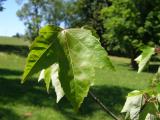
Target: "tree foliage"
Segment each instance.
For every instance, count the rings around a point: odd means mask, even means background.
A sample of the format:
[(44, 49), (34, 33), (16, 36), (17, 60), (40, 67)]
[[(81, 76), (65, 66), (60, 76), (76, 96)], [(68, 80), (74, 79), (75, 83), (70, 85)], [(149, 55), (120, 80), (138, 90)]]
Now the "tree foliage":
[(68, 6), (66, 11), (69, 11), (65, 14), (68, 14), (66, 19), (67, 20), (66, 25), (67, 23), (69, 27), (76, 27), (76, 26), (80, 27), (86, 25), (92, 27), (94, 29), (95, 29), (101, 40), (102, 42), (102, 35), (104, 31), (103, 24), (103, 23), (100, 17), (100, 13), (101, 9), (110, 5), (110, 1), (109, 3), (108, 0), (73, 0), (75, 1), (70, 1), (70, 3), (68, 3)]
[(37, 1), (35, 0), (32, 0), (28, 1), (28, 3), (24, 3), (24, 4), (21, 9), (22, 10), (18, 10), (17, 12), (17, 16), (21, 19), (19, 20), (23, 20), (24, 21), (24, 25), (25, 25), (27, 29), (26, 30), (26, 34), (27, 38), (31, 39), (32, 41), (38, 34), (38, 33), (40, 26), (42, 22), (42, 17), (41, 12), (40, 14), (43, 4), (43, 2), (38, 0)]
[[(33, 38), (34, 40), (40, 25), (41, 27), (41, 23), (46, 24), (46, 23), (49, 24), (60, 25), (60, 23), (63, 23), (65, 27), (80, 27), (86, 25), (90, 26), (91, 27), (96, 30), (97, 34), (101, 37), (104, 31), (103, 26), (102, 20), (100, 18), (100, 10), (105, 7), (111, 4), (108, 1), (104, 0), (94, 0), (96, 1), (88, 0), (53, 0), (55, 1), (49, 0), (41, 1), (43, 0), (35, 1), (37, 0), (32, 0), (25, 3), (24, 3), (21, 9), (17, 13), (18, 17), (22, 20), (23, 20), (26, 25), (28, 32), (27, 31), (28, 35), (26, 36), (31, 36), (33, 33)], [(34, 20), (32, 20), (33, 18), (38, 20), (37, 22)], [(22, 2), (23, 1), (19, 0), (18, 3)], [(38, 3), (36, 7), (34, 3)], [(29, 26), (33, 26), (32, 30)], [(34, 32), (35, 30), (35, 34)]]
[[(97, 68), (102, 69), (108, 68), (110, 69), (114, 69), (105, 51), (101, 46), (99, 40), (95, 37), (92, 34), (89, 30), (76, 28), (72, 29), (61, 29), (61, 28), (49, 25), (50, 26), (43, 27), (40, 31), (39, 35), (33, 43), (30, 49), (30, 52), (28, 56), (26, 66), (24, 71), (22, 83), (32, 75), (42, 70), (39, 80), (44, 78), (46, 85), (48, 91), (51, 80), (53, 85), (57, 84), (60, 86), (56, 86), (55, 89), (57, 96), (57, 101), (59, 101), (64, 93), (76, 111), (80, 106), (83, 101), (84, 97), (86, 97), (88, 93), (90, 86), (93, 85), (95, 78), (95, 71)], [(58, 64), (59, 68), (55, 68), (55, 64)], [(58, 77), (57, 74), (57, 69), (58, 71)]]
[(3, 11), (4, 7), (3, 6), (3, 2), (7, 0), (0, 0), (0, 11)]
[(139, 47), (144, 45), (149, 45), (153, 46), (155, 44), (160, 44), (159, 38), (160, 39), (159, 33), (160, 29), (160, 21), (159, 14), (160, 10), (159, 5), (160, 7), (160, 1), (158, 0), (151, 1), (149, 0), (142, 0), (144, 1), (138, 0), (111, 0), (112, 4), (111, 6), (104, 8), (101, 12), (101, 17), (102, 17), (105, 30), (105, 32), (103, 36), (107, 43), (107, 49), (110, 51), (116, 51), (127, 54), (128, 56), (129, 54), (132, 59), (132, 60), (136, 57), (138, 50)]
[(63, 0), (53, 0), (55, 1), (49, 0), (29, 0), (28, 2), (24, 3), (21, 9), (17, 11), (17, 15), (20, 19), (20, 20), (24, 21), (24, 23), (26, 27), (26, 35), (29, 39), (34, 40), (37, 35), (38, 37), (38, 32), (41, 26), (45, 24), (50, 24), (59, 25), (63, 18), (64, 18), (64, 14)]

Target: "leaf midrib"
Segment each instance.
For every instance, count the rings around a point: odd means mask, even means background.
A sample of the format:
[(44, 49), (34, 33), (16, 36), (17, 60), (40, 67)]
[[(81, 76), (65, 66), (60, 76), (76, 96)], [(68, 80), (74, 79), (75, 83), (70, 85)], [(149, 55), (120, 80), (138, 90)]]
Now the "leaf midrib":
[[(74, 89), (75, 89), (75, 86), (76, 84), (75, 84), (75, 71), (74, 71), (73, 67), (74, 69), (73, 61), (71, 56), (71, 52), (69, 48), (69, 44), (67, 39), (67, 34), (66, 33), (67, 31), (63, 31), (64, 32), (64, 34), (66, 34), (64, 35), (65, 37), (64, 38), (66, 40), (66, 45), (69, 53), (68, 55), (70, 59), (71, 67), (72, 68), (72, 72), (73, 72), (73, 82), (74, 82)], [(76, 96), (76, 91), (74, 92), (75, 95), (74, 95), (74, 99), (76, 99), (76, 97), (75, 96)], [(66, 36), (65, 35), (66, 35)], [(75, 100), (76, 101), (76, 100)]]
[[(74, 68), (73, 59), (72, 61), (71, 52), (69, 46), (69, 44), (67, 38), (67, 33), (66, 35), (67, 31), (64, 31), (64, 34), (66, 34), (65, 39), (67, 48), (69, 53), (68, 54), (69, 58), (70, 58), (72, 70), (74, 75), (73, 77), (73, 81), (75, 82), (75, 72), (73, 68)], [(90, 51), (89, 47), (85, 46), (83, 42), (75, 40), (78, 41), (77, 42), (77, 44), (79, 44), (83, 46), (83, 47), (87, 49), (91, 52), (92, 52), (92, 54), (96, 53), (94, 51)], [(74, 83), (74, 89), (76, 89), (76, 86), (75, 88), (76, 84)], [(76, 90), (74, 93), (75, 93), (75, 97), (77, 93), (76, 94)], [(73, 37), (72, 37), (74, 40), (76, 39)], [(79, 108), (79, 104), (81, 104), (80, 102), (78, 105)], [(89, 33), (88, 35), (90, 35)], [(69, 34), (69, 33), (68, 32), (68, 34)], [(94, 67), (93, 68), (94, 70)], [(76, 97), (75, 98), (76, 100)]]

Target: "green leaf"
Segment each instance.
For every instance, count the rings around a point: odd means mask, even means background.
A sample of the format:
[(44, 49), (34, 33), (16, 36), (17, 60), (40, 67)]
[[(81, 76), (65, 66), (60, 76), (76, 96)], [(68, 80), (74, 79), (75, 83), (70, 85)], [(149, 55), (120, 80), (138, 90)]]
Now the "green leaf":
[(44, 81), (46, 85), (47, 92), (49, 93), (49, 89), (51, 80), (51, 67), (48, 67), (48, 68), (41, 70), (38, 80), (38, 82), (42, 80), (44, 80)]
[(51, 80), (51, 76), (52, 68), (50, 67), (46, 69), (45, 68), (44, 79), (46, 85), (47, 91), (48, 93), (49, 91), (49, 89)]
[(141, 120), (145, 120), (143, 119), (149, 118), (148, 112), (149, 113), (153, 115), (156, 115), (157, 111), (158, 112), (154, 103), (155, 102), (148, 102), (147, 104), (146, 102), (144, 109), (140, 112), (140, 116), (139, 119)]
[(35, 73), (39, 72), (39, 71), (48, 67), (53, 64), (56, 60), (55, 54), (56, 56), (56, 54), (54, 50), (54, 43), (57, 38), (58, 32), (61, 31), (61, 28), (49, 25), (45, 27), (40, 30), (40, 34), (33, 43), (30, 49), (30, 52), (28, 56), (27, 61), (24, 72), (22, 79), (22, 83), (28, 78)]
[(139, 68), (138, 70), (138, 74), (139, 73), (143, 70), (145, 66), (149, 61), (152, 55), (155, 54), (155, 48), (149, 47), (144, 47), (142, 50), (142, 54), (135, 59), (136, 62), (137, 60)]
[(59, 76), (62, 87), (68, 99), (69, 99), (76, 110), (78, 109), (83, 101), (84, 97), (86, 97), (88, 93), (90, 87), (93, 83), (95, 78), (95, 69), (98, 68), (105, 68), (105, 67), (114, 69), (105, 51), (101, 46), (99, 40), (95, 37), (92, 34), (89, 30), (81, 29), (67, 29), (62, 31), (61, 31), (58, 37), (60, 41), (60, 46), (62, 50), (61, 51), (59, 55), (59, 61), (60, 69)]
[[(26, 66), (25, 71), (23, 75), (23, 82), (29, 77), (35, 73), (42, 70), (39, 79), (44, 79), (46, 84), (47, 90), (49, 89), (50, 81), (51, 79), (57, 95), (57, 102), (62, 98), (64, 93), (68, 99), (72, 104), (77, 111), (78, 109), (86, 96), (87, 96), (90, 86), (93, 85), (95, 77), (95, 71), (97, 68), (102, 69), (106, 68), (109, 69), (114, 69), (114, 68), (109, 59), (105, 50), (101, 46), (99, 39), (93, 36), (89, 30), (81, 29), (69, 29), (61, 31), (61, 29), (54, 28), (53, 26), (48, 26), (41, 29), (40, 35), (35, 41), (31, 47), (31, 50), (28, 57)], [(59, 63), (59, 67), (54, 66), (55, 63)]]

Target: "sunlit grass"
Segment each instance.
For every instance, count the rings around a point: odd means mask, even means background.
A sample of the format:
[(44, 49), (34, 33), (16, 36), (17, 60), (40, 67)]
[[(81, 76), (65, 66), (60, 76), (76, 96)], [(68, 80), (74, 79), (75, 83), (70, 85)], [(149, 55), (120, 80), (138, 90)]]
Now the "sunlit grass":
[(11, 37), (0, 36), (0, 45), (27, 45), (28, 46), (29, 45), (29, 41), (25, 40), (21, 38)]

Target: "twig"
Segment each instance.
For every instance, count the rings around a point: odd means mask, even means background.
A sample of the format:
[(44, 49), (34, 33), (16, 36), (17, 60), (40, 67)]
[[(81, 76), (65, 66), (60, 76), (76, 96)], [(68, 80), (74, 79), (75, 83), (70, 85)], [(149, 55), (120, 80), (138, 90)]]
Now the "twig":
[(100, 107), (108, 114), (113, 118), (116, 120), (122, 120), (119, 118), (105, 106), (91, 91), (89, 91), (89, 94)]

